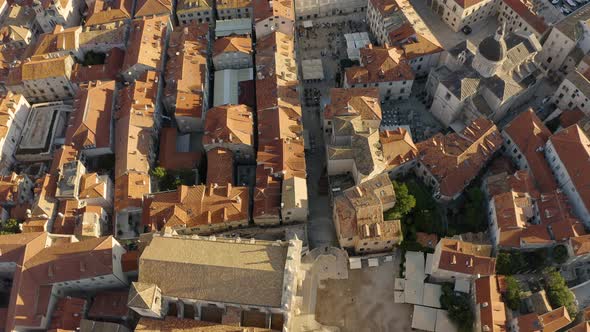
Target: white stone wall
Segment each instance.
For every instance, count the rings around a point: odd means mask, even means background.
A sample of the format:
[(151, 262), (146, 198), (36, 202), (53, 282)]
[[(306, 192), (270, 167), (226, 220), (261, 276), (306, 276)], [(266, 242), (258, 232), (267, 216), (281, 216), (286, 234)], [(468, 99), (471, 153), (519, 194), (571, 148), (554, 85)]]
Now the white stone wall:
[(550, 32), (546, 40), (543, 44), (543, 48), (537, 58), (544, 69), (554, 71), (561, 67), (567, 56), (575, 47), (576, 43), (554, 27)]
[(565, 78), (560, 85), (558, 89), (554, 93), (552, 101), (556, 104), (559, 109), (564, 110), (569, 110), (573, 109), (578, 108), (583, 111), (586, 115), (590, 115), (590, 103), (588, 97), (581, 91), (569, 80)]
[(555, 150), (550, 139), (546, 144), (545, 153), (546, 158), (562, 191), (566, 194), (578, 218), (585, 223), (587, 227), (590, 225), (590, 212), (577, 191), (571, 178)]
[(26, 99), (21, 95), (13, 106), (13, 110), (9, 110), (9, 120), (4, 125), (8, 126), (8, 131), (6, 135), (0, 139), (0, 175), (8, 175), (10, 172), (10, 168), (16, 161), (14, 154), (16, 150), (19, 139), (26, 122), (26, 120), (30, 110), (30, 106)]
[(203, 23), (209, 23), (213, 22), (213, 10), (209, 8), (203, 9), (197, 7), (189, 9), (185, 9), (179, 12), (177, 10), (177, 17), (179, 24), (184, 25), (192, 22)]

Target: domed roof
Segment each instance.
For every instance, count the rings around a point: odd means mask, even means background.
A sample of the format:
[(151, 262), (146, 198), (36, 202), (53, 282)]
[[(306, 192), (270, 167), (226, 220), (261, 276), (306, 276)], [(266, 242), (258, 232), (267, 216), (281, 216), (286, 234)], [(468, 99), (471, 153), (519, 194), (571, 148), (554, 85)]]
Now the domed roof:
[(498, 38), (498, 35), (494, 36), (489, 36), (482, 40), (478, 47), (478, 52), (485, 58), (491, 61), (497, 62), (503, 60), (505, 56), (507, 48), (503, 38)]

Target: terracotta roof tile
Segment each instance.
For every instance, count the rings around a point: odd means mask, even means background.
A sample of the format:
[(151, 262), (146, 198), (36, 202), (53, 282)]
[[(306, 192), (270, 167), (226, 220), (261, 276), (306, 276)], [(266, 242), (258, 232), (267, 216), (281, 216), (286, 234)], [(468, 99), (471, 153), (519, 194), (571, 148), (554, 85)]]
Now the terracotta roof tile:
[(233, 175), (234, 171), (233, 169), (234, 157), (232, 151), (228, 149), (218, 147), (212, 149), (207, 152), (207, 185), (216, 184), (223, 185), (229, 183), (233, 183)]
[(543, 20), (542, 16), (537, 15), (530, 10), (525, 4), (519, 0), (503, 0), (506, 5), (508, 6), (529, 24), (532, 28), (536, 30), (536, 32), (542, 35), (547, 31), (548, 27), (547, 23)]
[(401, 233), (399, 221), (389, 220), (384, 220), (383, 213), (383, 205), (390, 205), (396, 201), (395, 193), (391, 182), (387, 174), (381, 174), (345, 191), (340, 195), (334, 198), (334, 221), (337, 225), (338, 235), (339, 238), (346, 238), (357, 237), (364, 240), (371, 238), (376, 238), (396, 241), (400, 239)]
[(590, 253), (590, 233), (589, 235), (585, 235), (577, 237), (574, 237), (570, 238), (570, 242), (572, 246), (573, 251), (576, 256), (581, 256)]
[(551, 133), (545, 126), (532, 109), (530, 109), (516, 116), (503, 130), (509, 136), (522, 153), (539, 188), (543, 192), (557, 189), (557, 185), (547, 161), (545, 159), (543, 151), (545, 144), (551, 135)]
[(554, 147), (556, 153), (563, 164), (570, 178), (582, 200), (583, 204), (590, 209), (590, 173), (586, 171), (590, 168), (590, 141), (583, 132), (578, 125), (573, 125), (551, 136), (550, 140)]
[[(23, 262), (23, 268), (17, 270), (9, 307), (9, 317), (13, 317), (6, 323), (6, 329), (11, 330), (16, 326), (40, 326), (43, 315), (47, 310), (51, 294), (52, 284), (113, 274), (112, 257), (113, 240), (111, 236), (79, 242), (55, 245), (36, 252)], [(42, 247), (46, 244), (44, 240)]]
[(275, 17), (285, 18), (291, 20), (295, 21), (295, 15), (294, 0), (278, 0), (274, 1), (262, 0), (253, 0), (253, 10), (255, 22), (257, 22), (268, 18)]
[(213, 44), (213, 56), (216, 56), (222, 53), (233, 52), (238, 52), (243, 53), (252, 54), (252, 41), (250, 37), (234, 35), (223, 37), (215, 40)]
[(507, 331), (507, 319), (505, 306), (499, 290), (497, 277), (494, 275), (478, 278), (475, 282), (476, 303), (479, 305), (480, 317), (480, 322), (482, 327), (482, 331), (497, 332), (503, 332)]
[(146, 173), (140, 173), (132, 171), (115, 178), (115, 184), (114, 205), (116, 210), (120, 210), (131, 207), (135, 207), (137, 208), (142, 206), (143, 198), (144, 195), (150, 193), (150, 176)]
[(137, 18), (146, 16), (169, 15), (172, 11), (173, 6), (171, 0), (138, 0), (136, 4), (135, 15), (133, 16)]
[(262, 165), (266, 168), (277, 174), (281, 173), (284, 179), (289, 178), (294, 176), (304, 178), (306, 177), (306, 165), (303, 142), (296, 140), (280, 139), (259, 147), (257, 157), (258, 165)]
[(221, 9), (243, 8), (252, 6), (252, 0), (216, 0), (216, 6), (218, 10)]
[(270, 170), (266, 169), (260, 164), (256, 169), (256, 185), (254, 189), (253, 206), (253, 210), (252, 214), (254, 219), (271, 218), (277, 220), (280, 218), (281, 200), (281, 181), (272, 176)]
[(70, 117), (70, 122), (66, 132), (66, 138), (65, 143), (81, 150), (85, 148), (94, 148), (92, 149), (107, 148), (112, 149), (111, 135), (111, 130), (112, 116), (116, 91), (116, 81), (99, 82), (97, 82), (81, 85), (74, 101), (74, 111)]
[(446, 135), (438, 134), (431, 138), (418, 144), (419, 160), (438, 180), (441, 194), (448, 197), (452, 197), (461, 192), (480, 171), (492, 157), (496, 151), (501, 148), (502, 138), (496, 126), (489, 120), (481, 118), (471, 123), (461, 134), (454, 133)]
[(133, 66), (138, 65), (142, 65), (153, 70), (163, 70), (162, 52), (165, 48), (166, 39), (165, 37), (167, 32), (169, 21), (168, 16), (137, 19), (133, 20), (131, 24), (125, 57), (122, 70), (126, 71)]
[(378, 10), (381, 14), (384, 17), (389, 15), (396, 11), (400, 10), (399, 9), (395, 0), (369, 0), (372, 6)]
[(226, 105), (214, 107), (208, 110), (205, 121), (205, 126), (203, 140), (204, 145), (212, 144), (221, 142), (231, 144), (238, 144), (253, 145), (254, 141), (254, 129), (253, 110), (249, 107), (245, 105)]
[(88, 13), (86, 17), (85, 26), (101, 25), (131, 19), (133, 0), (115, 0), (111, 1), (107, 0), (96, 0), (88, 7)]
[(125, 52), (119, 48), (113, 48), (106, 53), (105, 63), (101, 65), (84, 66), (78, 63), (75, 64), (72, 70), (71, 82), (75, 83), (80, 83), (94, 81), (106, 81), (115, 80), (118, 76), (122, 68), (125, 54)]
[(393, 130), (385, 130), (380, 132), (380, 140), (384, 157), (389, 166), (398, 166), (415, 159), (417, 156), (418, 150), (411, 137), (409, 132), (405, 129), (400, 127)]
[(330, 104), (326, 105), (324, 115), (324, 119), (331, 119), (336, 116), (360, 115), (364, 120), (381, 120), (382, 116), (381, 108), (379, 102), (379, 90), (376, 88), (354, 88), (350, 89), (338, 88), (334, 88), (330, 90)]
[(199, 152), (191, 151), (177, 151), (177, 142), (178, 132), (176, 128), (162, 128), (160, 131), (160, 138), (159, 161), (161, 166), (167, 169), (192, 169), (199, 165), (201, 159), (201, 155)]
[(96, 318), (109, 319), (107, 318), (117, 319), (121, 319), (124, 317), (128, 316), (128, 312), (127, 301), (129, 293), (126, 289), (121, 291), (105, 291), (97, 293), (94, 297), (87, 316), (94, 319)]
[(28, 56), (42, 56), (58, 52), (73, 51), (77, 50), (79, 47), (79, 35), (83, 28), (79, 26), (65, 28), (60, 25), (56, 25), (53, 31), (39, 36), (36, 42), (32, 47), (32, 51)]
[(348, 84), (356, 84), (397, 81), (414, 80), (414, 74), (411, 68), (403, 56), (403, 51), (393, 47), (374, 47), (371, 45), (360, 50), (361, 66), (348, 68), (345, 73)]
[(422, 232), (417, 232), (416, 235), (416, 242), (420, 243), (423, 247), (431, 248), (435, 248), (435, 247), (438, 242), (438, 236), (435, 234), (430, 234)]
[(203, 115), (203, 91), (206, 90), (205, 83), (208, 79), (209, 72), (207, 66), (207, 61), (209, 50), (209, 24), (198, 24), (193, 22), (178, 28), (171, 33), (169, 45), (167, 52), (169, 58), (166, 64), (166, 69), (165, 76), (166, 85), (164, 94), (166, 99), (171, 100), (174, 105), (176, 116), (192, 116), (200, 119)]
[(83, 317), (86, 303), (86, 300), (77, 298), (65, 297), (58, 300), (54, 311), (50, 320), (50, 324), (49, 329), (74, 330), (80, 327), (80, 322)]
[(440, 259), (438, 268), (443, 270), (456, 272), (474, 276), (476, 275), (487, 276), (495, 274), (496, 259), (490, 257), (491, 251), (491, 246), (481, 245), (471, 243), (448, 238), (442, 238), (437, 246), (440, 246)]
[(248, 207), (249, 195), (247, 187), (236, 187), (229, 183), (224, 185), (213, 185), (181, 186), (175, 191), (154, 193), (151, 198), (145, 202), (143, 211), (144, 224), (149, 225), (154, 229), (160, 229), (164, 227), (180, 228), (221, 224), (248, 221)]
[(155, 125), (154, 120), (154, 115), (158, 85), (155, 72), (149, 71), (144, 76), (128, 86), (124, 87), (119, 93), (119, 110), (116, 116), (115, 133), (115, 154), (116, 158), (115, 169), (115, 179), (130, 171), (142, 172), (147, 173), (149, 170), (149, 154), (153, 144), (154, 144), (152, 132)]

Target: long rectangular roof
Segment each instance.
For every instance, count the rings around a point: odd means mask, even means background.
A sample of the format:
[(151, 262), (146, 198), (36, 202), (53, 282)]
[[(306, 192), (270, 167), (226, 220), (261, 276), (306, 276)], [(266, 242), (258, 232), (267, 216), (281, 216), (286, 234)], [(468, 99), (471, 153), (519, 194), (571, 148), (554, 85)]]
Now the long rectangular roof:
[(287, 256), (288, 245), (261, 241), (245, 241), (240, 243), (219, 240), (215, 241), (188, 238), (154, 237), (141, 256), (139, 266), (139, 282), (155, 284), (159, 286), (164, 296), (177, 297), (207, 301), (260, 306), (277, 307), (281, 306), (284, 273)]

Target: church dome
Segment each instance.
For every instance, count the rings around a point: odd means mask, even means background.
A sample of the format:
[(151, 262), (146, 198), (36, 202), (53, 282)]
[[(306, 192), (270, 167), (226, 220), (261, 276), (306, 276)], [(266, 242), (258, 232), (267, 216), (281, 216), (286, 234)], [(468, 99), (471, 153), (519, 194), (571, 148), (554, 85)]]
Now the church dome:
[(495, 36), (489, 36), (482, 40), (478, 47), (478, 52), (485, 58), (490, 61), (497, 62), (502, 61), (505, 56), (507, 48), (503, 38), (498, 38), (498, 34)]

